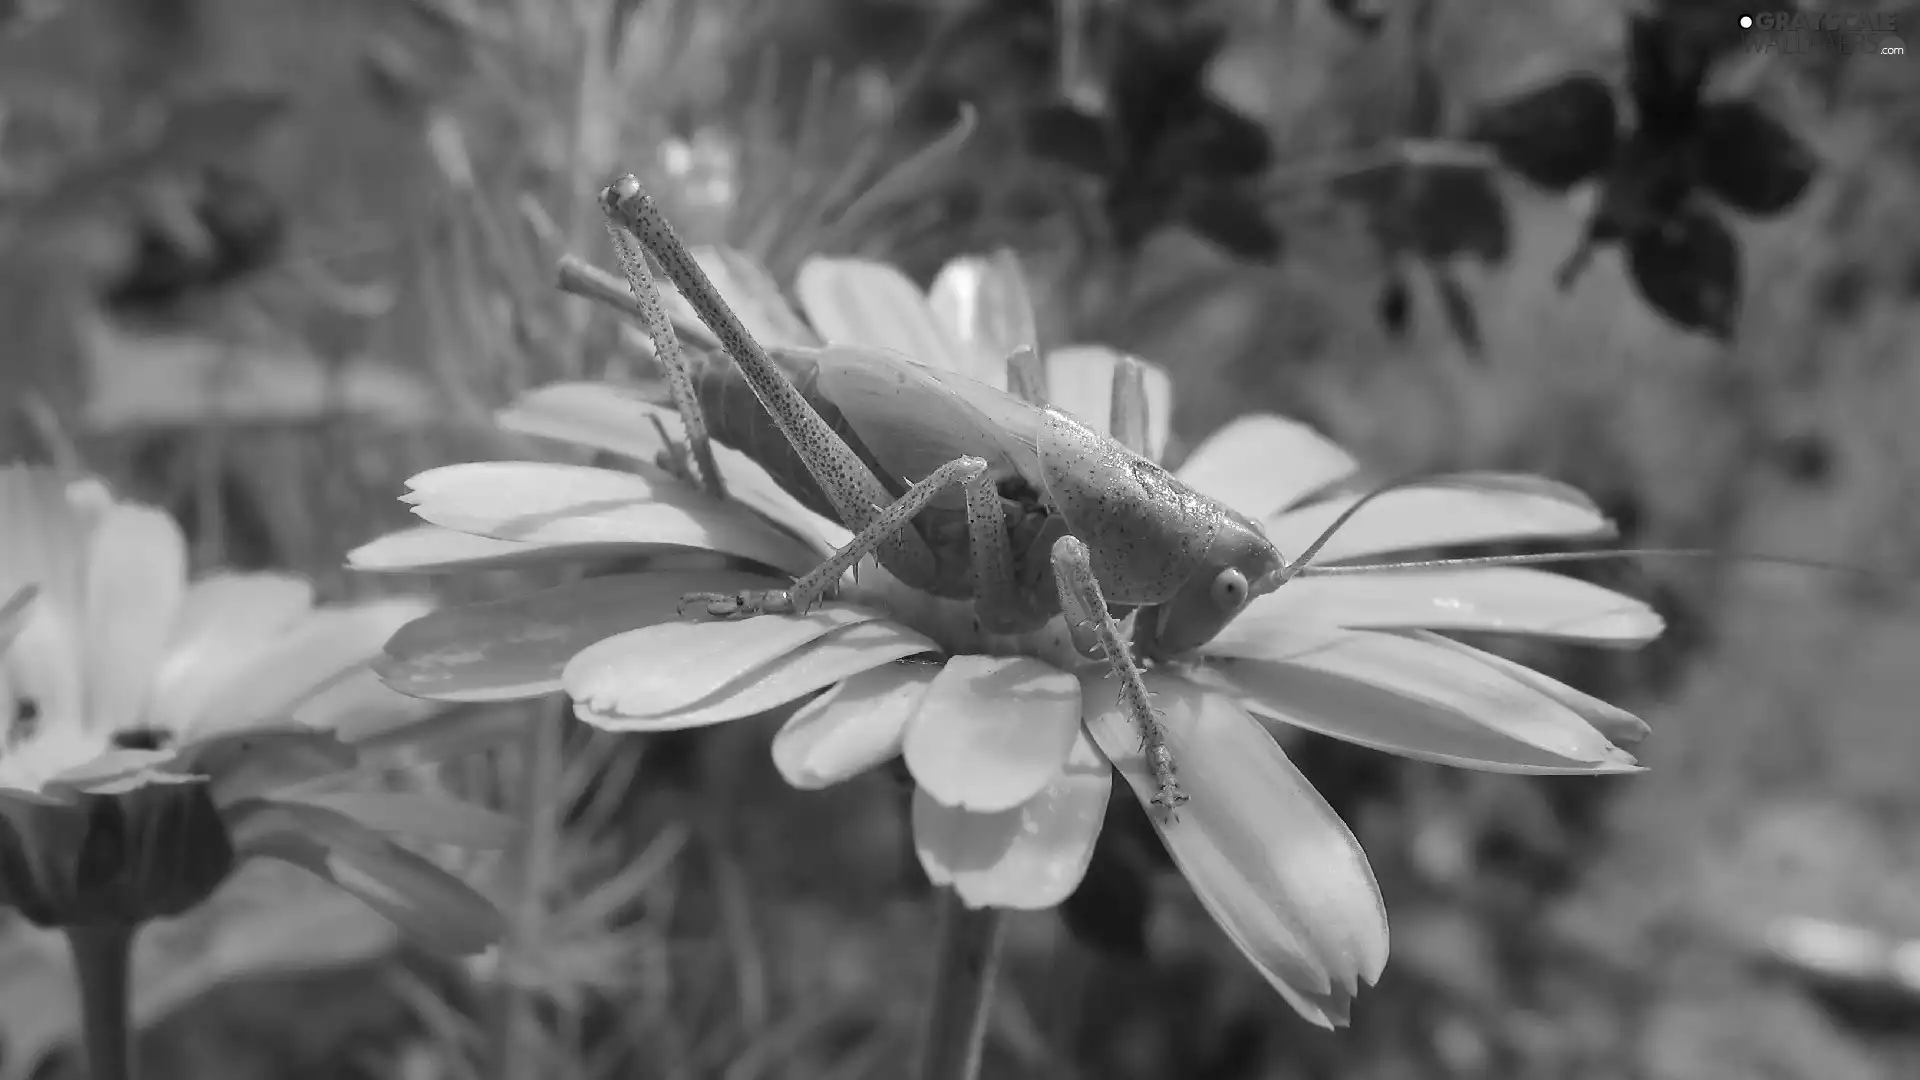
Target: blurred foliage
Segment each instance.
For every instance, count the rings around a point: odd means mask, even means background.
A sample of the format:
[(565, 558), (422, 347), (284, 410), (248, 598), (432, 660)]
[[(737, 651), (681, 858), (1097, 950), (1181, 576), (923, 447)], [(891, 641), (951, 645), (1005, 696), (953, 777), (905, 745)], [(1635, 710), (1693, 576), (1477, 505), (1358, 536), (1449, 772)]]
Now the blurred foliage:
[[(84, 456), (191, 522), (204, 559), (299, 568), (335, 591), (379, 587), (338, 570), (343, 550), (407, 519), (393, 496), (413, 470), (513, 447), (487, 425), (489, 409), (540, 381), (619, 369), (632, 335), (552, 289), (552, 262), (567, 251), (610, 265), (591, 197), (620, 168), (646, 176), (690, 239), (738, 244), (786, 277), (809, 250), (876, 254), (925, 279), (950, 255), (1012, 245), (1041, 291), (1046, 338), (1106, 341), (1165, 363), (1178, 378), (1177, 446), (1249, 408), (1284, 410), (1317, 424), (1388, 474), (1480, 466), (1543, 471), (1594, 492), (1634, 543), (1787, 553), (1915, 573), (1920, 267), (1920, 62), (1743, 51), (1724, 3), (1270, 0), (785, 0), (419, 0), (303, 5), (276, 0), (44, 0), (0, 8), (0, 453)], [(1394, 958), (1346, 1034), (1310, 1031), (1249, 976), (1171, 875), (1129, 800), (1117, 799), (1090, 882), (1060, 915), (1017, 919), (989, 1076), (1126, 1077), (1874, 1078), (1920, 1069), (1910, 1000), (1863, 1002), (1763, 948), (1775, 919), (1803, 915), (1920, 937), (1913, 607), (1903, 592), (1776, 568), (1646, 559), (1570, 570), (1658, 601), (1673, 632), (1640, 655), (1514, 654), (1649, 717), (1655, 727), (1642, 777), (1527, 781), (1402, 763), (1302, 734), (1292, 749), (1374, 858), (1394, 921)], [(159, 1076), (889, 1076), (903, 1057), (925, 968), (924, 886), (903, 832), (899, 791), (879, 776), (821, 794), (788, 792), (766, 760), (766, 727), (613, 742), (543, 724), (528, 710), (500, 718), (526, 737), (438, 780), (522, 816), (535, 839), (484, 874), (520, 898), (514, 943), (487, 962), (448, 972), (339, 929), (317, 956), (303, 905), (232, 924), (240, 939), (173, 966), (149, 1070)], [(862, 192), (970, 115), (971, 127), (877, 199)], [(5, 998), (0, 1031), (43, 1023)]]

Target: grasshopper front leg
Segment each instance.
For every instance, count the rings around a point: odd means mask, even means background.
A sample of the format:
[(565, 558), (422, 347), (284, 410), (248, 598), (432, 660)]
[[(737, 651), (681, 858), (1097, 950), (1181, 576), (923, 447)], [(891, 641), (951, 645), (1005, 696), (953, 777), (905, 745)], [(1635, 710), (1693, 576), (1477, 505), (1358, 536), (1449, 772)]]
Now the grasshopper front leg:
[[(893, 497), (879, 479), (787, 380), (740, 321), (636, 178), (627, 174), (601, 192), (602, 209), (609, 222), (631, 234), (655, 258), (739, 368), (752, 391), (803, 462), (846, 526), (863, 533), (885, 512)], [(934, 555), (924, 540), (913, 528), (899, 526), (887, 530), (875, 541), (882, 562), (904, 579), (925, 580), (933, 576)], [(641, 280), (644, 267), (628, 269), (636, 293), (650, 284)], [(697, 402), (681, 402), (680, 411), (698, 416)]]
[(1187, 801), (1176, 780), (1172, 751), (1146, 688), (1142, 672), (1116, 620), (1112, 617), (1092, 568), (1089, 550), (1083, 541), (1068, 534), (1054, 543), (1051, 555), (1061, 607), (1071, 624), (1091, 628), (1120, 686), (1120, 704), (1141, 733), (1143, 750), (1158, 790), (1152, 801), (1171, 822), (1175, 808)]

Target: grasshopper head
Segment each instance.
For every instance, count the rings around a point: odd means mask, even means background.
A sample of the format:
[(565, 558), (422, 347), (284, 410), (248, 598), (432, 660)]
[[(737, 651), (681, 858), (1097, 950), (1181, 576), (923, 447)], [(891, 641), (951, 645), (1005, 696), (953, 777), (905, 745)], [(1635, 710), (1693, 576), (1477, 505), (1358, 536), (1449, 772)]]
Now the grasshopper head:
[(1150, 659), (1166, 659), (1197, 648), (1213, 638), (1260, 593), (1273, 590), (1286, 562), (1258, 525), (1242, 515), (1222, 509), (1225, 517), (1198, 567), (1169, 601), (1142, 611), (1136, 623), (1136, 646)]

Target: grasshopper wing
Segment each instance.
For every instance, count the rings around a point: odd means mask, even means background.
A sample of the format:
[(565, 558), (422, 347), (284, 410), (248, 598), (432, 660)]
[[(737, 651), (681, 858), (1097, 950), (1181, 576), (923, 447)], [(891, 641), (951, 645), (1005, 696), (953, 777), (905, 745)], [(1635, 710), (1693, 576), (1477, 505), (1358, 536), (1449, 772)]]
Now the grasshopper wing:
[[(912, 483), (957, 457), (972, 455), (985, 459), (996, 477), (1020, 476), (1039, 486), (1039, 456), (1035, 440), (1046, 415), (1041, 409), (969, 377), (923, 365), (898, 354), (871, 348), (833, 345), (812, 354), (818, 365), (817, 390), (837, 407), (879, 465), (895, 477)], [(950, 491), (935, 502), (959, 506), (960, 495)]]

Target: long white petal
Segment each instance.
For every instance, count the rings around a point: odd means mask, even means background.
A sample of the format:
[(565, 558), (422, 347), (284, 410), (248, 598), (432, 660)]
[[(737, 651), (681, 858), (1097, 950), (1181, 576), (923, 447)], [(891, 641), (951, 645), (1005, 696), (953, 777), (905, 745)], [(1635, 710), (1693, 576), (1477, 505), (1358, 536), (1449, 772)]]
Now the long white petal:
[(1141, 750), (1141, 735), (1096, 678), (1085, 681), (1088, 729), (1147, 809), (1164, 843), (1204, 906), (1263, 976), (1309, 1021), (1327, 1028), (1346, 1023), (1349, 1002), (1362, 983), (1374, 984), (1387, 961), (1388, 931), (1384, 904), (1365, 856), (1349, 830), (1259, 723), (1228, 697), (1169, 674), (1154, 672), (1148, 678), (1188, 801), (1170, 823), (1151, 804), (1157, 788)]

